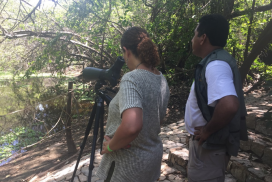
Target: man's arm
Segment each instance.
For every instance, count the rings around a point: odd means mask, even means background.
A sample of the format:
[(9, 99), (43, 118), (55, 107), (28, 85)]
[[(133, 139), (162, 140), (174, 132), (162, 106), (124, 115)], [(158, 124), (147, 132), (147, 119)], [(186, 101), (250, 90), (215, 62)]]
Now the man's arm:
[(210, 135), (228, 125), (233, 118), (237, 112), (239, 107), (239, 102), (237, 97), (232, 95), (230, 95), (224, 97), (220, 99), (216, 105), (213, 115), (212, 119), (204, 126), (195, 128), (196, 131), (194, 133), (195, 137), (198, 141), (199, 138), (199, 145), (202, 145), (203, 143)]

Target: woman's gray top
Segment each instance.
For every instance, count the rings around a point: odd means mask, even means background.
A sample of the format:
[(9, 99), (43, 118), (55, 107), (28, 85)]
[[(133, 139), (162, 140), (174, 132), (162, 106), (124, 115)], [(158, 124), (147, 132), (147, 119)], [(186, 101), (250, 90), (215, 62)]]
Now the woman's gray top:
[(163, 152), (162, 142), (159, 136), (160, 130), (160, 121), (162, 121), (165, 116), (169, 98), (169, 88), (166, 79), (162, 74), (158, 75), (143, 69), (137, 69), (127, 73), (122, 77), (119, 91), (110, 103), (107, 123), (106, 128), (106, 135), (112, 138), (121, 123), (121, 114), (127, 109), (137, 107), (143, 109), (143, 126), (141, 131), (135, 140), (131, 142), (131, 148), (127, 149), (122, 149), (114, 151), (108, 154), (104, 154), (97, 174), (100, 179), (106, 180), (112, 161), (115, 161), (115, 168), (111, 180), (113, 182), (152, 182), (157, 180), (160, 176), (161, 161)]

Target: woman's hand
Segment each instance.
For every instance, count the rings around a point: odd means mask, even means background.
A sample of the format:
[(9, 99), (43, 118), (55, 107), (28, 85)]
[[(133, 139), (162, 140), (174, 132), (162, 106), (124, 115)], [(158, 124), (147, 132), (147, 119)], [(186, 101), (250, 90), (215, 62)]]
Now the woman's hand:
[(110, 153), (112, 152), (108, 151), (107, 147), (109, 144), (111, 140), (111, 138), (105, 135), (104, 137), (106, 141), (104, 142), (103, 143), (103, 147), (101, 152), (101, 156), (102, 155), (106, 153)]

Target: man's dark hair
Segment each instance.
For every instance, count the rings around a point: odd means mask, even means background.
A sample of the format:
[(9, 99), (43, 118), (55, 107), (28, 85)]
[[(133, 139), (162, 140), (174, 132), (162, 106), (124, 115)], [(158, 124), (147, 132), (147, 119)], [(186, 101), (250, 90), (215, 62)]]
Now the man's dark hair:
[(211, 44), (211, 45), (216, 46), (224, 47), (226, 44), (229, 32), (229, 24), (227, 20), (222, 15), (216, 14), (212, 14), (210, 15), (206, 15), (202, 17), (199, 21), (199, 25), (197, 29), (199, 37), (204, 34), (208, 37)]

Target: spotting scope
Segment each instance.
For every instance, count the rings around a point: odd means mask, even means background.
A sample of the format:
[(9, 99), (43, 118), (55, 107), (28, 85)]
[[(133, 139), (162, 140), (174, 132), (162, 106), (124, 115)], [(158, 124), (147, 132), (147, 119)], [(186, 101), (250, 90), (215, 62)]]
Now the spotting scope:
[(125, 62), (123, 58), (124, 57), (119, 56), (113, 66), (108, 69), (101, 69), (93, 67), (87, 67), (83, 70), (83, 74), (82, 75), (84, 80), (88, 81), (97, 80), (105, 80), (109, 81), (112, 87), (116, 86), (117, 84), (117, 80), (119, 79), (120, 75), (121, 69)]

